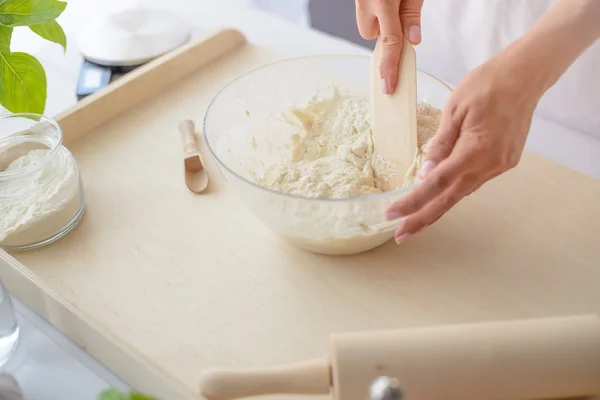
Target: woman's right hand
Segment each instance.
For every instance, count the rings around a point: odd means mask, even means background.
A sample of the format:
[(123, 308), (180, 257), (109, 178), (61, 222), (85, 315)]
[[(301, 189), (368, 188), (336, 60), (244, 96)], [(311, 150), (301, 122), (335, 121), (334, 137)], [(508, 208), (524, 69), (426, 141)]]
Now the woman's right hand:
[(379, 69), (382, 82), (382, 91), (387, 94), (393, 93), (397, 87), (398, 71), (403, 42), (402, 35), (406, 36), (411, 44), (416, 45), (421, 42), (421, 11), (424, 0), (356, 0), (356, 14), (359, 33), (365, 40), (371, 40), (380, 37), (383, 48), (381, 62)]
[(419, 174), (421, 183), (387, 210), (388, 221), (405, 217), (395, 235), (396, 242), (400, 243), (433, 223), (465, 197), (469, 195), (490, 180), (516, 166), (523, 151), (535, 108), (546, 88), (543, 79), (538, 79), (540, 67), (537, 63), (525, 63), (522, 54), (530, 50), (519, 45), (509, 47), (470, 72), (458, 85), (444, 108), (440, 125), (425, 155), (425, 161)]

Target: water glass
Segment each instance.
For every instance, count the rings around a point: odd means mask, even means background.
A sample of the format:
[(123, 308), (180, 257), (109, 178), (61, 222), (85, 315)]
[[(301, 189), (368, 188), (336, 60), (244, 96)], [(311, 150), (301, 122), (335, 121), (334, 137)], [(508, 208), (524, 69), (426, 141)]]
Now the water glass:
[(19, 328), (15, 310), (9, 293), (2, 282), (0, 280), (0, 366), (4, 365), (11, 357), (17, 346), (19, 338)]

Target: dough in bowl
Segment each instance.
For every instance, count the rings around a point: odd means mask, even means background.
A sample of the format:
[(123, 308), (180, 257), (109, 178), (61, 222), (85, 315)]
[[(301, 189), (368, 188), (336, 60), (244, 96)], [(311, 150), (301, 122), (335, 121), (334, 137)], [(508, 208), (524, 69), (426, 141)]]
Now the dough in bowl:
[(366, 194), (380, 193), (398, 189), (389, 183), (399, 174), (404, 174), (404, 186), (413, 185), (417, 180), (417, 172), (421, 165), (427, 148), (440, 123), (441, 111), (423, 102), (418, 103), (418, 148), (414, 162), (407, 172), (374, 154), (369, 115), (369, 103), (367, 98), (340, 95), (337, 90), (331, 98), (314, 100), (304, 108), (292, 110), (289, 121), (302, 127), (303, 135), (293, 135), (294, 144), (287, 161), (273, 165), (267, 169), (263, 175), (256, 177), (257, 183), (265, 187), (287, 193), (310, 198), (329, 198), (338, 199), (355, 197)]

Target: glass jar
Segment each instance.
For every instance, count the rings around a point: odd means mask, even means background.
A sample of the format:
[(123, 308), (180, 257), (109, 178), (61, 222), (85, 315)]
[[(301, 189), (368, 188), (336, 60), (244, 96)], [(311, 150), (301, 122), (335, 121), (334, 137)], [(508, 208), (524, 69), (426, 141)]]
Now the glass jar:
[(13, 114), (0, 117), (0, 247), (8, 251), (25, 250), (39, 247), (53, 242), (66, 234), (77, 225), (84, 212), (84, 199), (78, 166), (73, 156), (62, 144), (62, 130), (55, 120), (36, 114)]

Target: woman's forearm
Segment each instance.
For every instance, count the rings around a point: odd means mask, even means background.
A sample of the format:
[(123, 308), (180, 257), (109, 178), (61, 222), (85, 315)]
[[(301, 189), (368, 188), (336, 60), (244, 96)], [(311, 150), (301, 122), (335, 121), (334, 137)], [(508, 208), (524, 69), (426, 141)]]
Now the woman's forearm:
[(600, 0), (559, 0), (540, 20), (529, 33), (531, 45), (532, 56), (537, 58), (536, 63), (539, 68), (543, 68), (547, 71), (545, 75), (546, 80), (544, 89), (550, 88), (579, 56), (600, 37)]
[(553, 6), (538, 22), (531, 30), (516, 41), (506, 49), (507, 57), (514, 64), (515, 72), (523, 75), (527, 87), (537, 93), (540, 98), (546, 90), (553, 86), (575, 60), (600, 37), (600, 0), (558, 0)]

